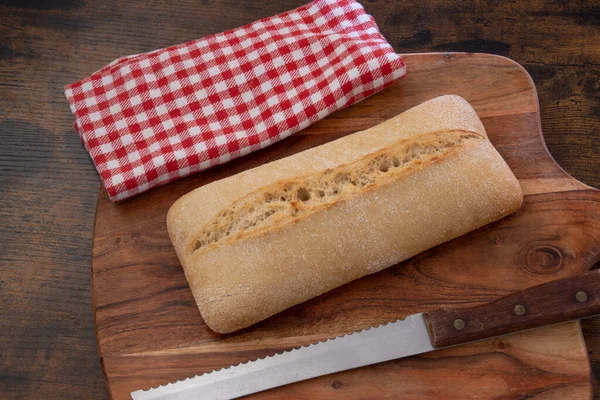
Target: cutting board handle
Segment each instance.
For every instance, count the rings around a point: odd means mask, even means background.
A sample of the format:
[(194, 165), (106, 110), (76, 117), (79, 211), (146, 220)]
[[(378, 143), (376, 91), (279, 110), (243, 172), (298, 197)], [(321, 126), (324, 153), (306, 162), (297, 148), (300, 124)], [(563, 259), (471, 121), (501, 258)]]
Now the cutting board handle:
[(437, 348), (450, 346), (515, 332), (593, 316), (600, 314), (600, 269), (571, 277), (553, 281), (517, 292), (491, 303), (475, 307), (456, 310), (444, 309), (427, 313), (424, 316), (428, 326), (433, 346)]

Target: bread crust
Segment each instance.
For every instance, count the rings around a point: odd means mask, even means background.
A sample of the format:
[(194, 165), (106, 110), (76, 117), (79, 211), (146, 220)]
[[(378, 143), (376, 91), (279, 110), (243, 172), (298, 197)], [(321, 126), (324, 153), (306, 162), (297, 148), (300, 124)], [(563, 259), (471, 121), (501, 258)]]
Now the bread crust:
[[(379, 271), (432, 247), (508, 215), (520, 207), (523, 196), (518, 182), (504, 161), (487, 139), (483, 125), (470, 105), (459, 96), (443, 96), (424, 103), (372, 128), (201, 187), (180, 198), (170, 209), (167, 218), (168, 231), (204, 320), (211, 329), (221, 333), (227, 333), (249, 326), (278, 312), (368, 274)], [(438, 153), (413, 161), (396, 170), (379, 174), (375, 183), (354, 188), (327, 203), (301, 204), (302, 211), (297, 217), (283, 211), (266, 219), (256, 228), (246, 228), (231, 236), (211, 237), (217, 239), (198, 248), (199, 238), (211, 233), (210, 229), (222, 229), (223, 212), (234, 209), (249, 210), (247, 204), (259, 204), (261, 194), (298, 181), (309, 182), (351, 167), (405, 143), (424, 143), (437, 135), (451, 136), (457, 134), (470, 138)]]

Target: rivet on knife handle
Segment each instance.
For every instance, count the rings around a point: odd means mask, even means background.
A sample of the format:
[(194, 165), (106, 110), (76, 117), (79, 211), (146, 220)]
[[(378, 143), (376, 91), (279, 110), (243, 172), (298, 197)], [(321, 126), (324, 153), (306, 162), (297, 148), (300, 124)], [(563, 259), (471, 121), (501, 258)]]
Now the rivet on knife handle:
[(423, 314), (430, 333), (433, 346), (437, 348), (455, 345), (505, 334), (586, 317), (600, 313), (600, 270), (594, 270), (583, 274), (550, 282), (521, 291), (502, 298), (497, 301), (480, 306), (458, 310), (440, 310)]

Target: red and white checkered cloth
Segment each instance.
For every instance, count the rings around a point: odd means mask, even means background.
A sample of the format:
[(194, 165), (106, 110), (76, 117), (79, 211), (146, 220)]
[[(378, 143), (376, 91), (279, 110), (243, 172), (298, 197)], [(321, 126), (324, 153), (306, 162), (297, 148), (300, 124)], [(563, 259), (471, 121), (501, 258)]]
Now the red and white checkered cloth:
[(236, 29), (148, 53), (120, 58), (85, 79), (65, 87), (65, 93), (76, 119), (75, 126), (100, 175), (111, 200), (121, 200), (155, 187), (246, 154), (287, 137), (332, 113), (379, 91), (405, 75), (405, 64), (380, 33), (373, 18), (354, 0), (317, 0), (309, 4), (273, 17), (266, 18)]

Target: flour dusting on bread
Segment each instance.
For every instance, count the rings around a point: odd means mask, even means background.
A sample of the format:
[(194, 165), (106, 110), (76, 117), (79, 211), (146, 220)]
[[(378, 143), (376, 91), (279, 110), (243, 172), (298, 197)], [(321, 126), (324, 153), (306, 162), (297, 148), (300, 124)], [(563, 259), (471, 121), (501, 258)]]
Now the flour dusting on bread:
[(168, 231), (199, 309), (207, 326), (222, 334), (247, 327), (283, 310), (359, 278), (376, 272), (512, 213), (521, 206), (522, 193), (517, 179), (487, 137), (485, 130), (474, 109), (459, 96), (443, 96), (424, 103), (371, 128), (205, 185), (180, 198), (170, 209), (167, 218)]

